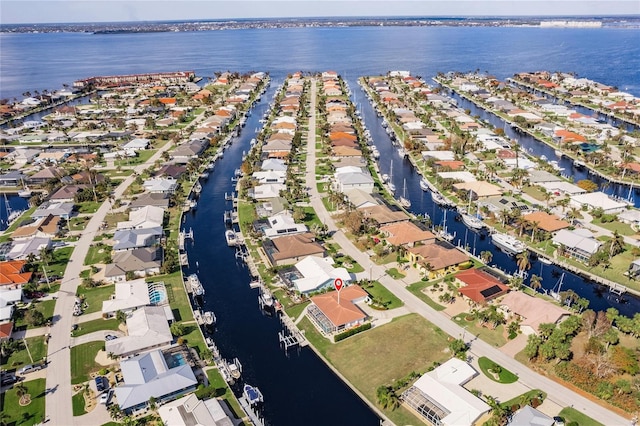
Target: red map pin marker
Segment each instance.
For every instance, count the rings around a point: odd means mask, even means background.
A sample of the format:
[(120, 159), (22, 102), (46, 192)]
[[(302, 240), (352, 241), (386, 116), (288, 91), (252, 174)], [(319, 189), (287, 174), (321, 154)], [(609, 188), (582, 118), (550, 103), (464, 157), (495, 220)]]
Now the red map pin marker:
[(343, 286), (343, 280), (340, 278), (336, 278), (334, 281), (334, 288), (339, 292)]

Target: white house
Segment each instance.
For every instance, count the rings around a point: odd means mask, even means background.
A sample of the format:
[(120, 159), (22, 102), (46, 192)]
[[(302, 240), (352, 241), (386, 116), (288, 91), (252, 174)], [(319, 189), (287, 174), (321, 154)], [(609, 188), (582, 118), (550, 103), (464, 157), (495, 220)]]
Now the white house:
[(165, 425), (178, 426), (208, 425), (215, 426), (233, 426), (234, 422), (226, 413), (218, 399), (212, 398), (205, 400), (199, 400), (195, 394), (191, 394), (175, 401), (165, 404), (158, 408), (158, 413)]
[(129, 214), (129, 220), (117, 223), (117, 230), (130, 229), (140, 229), (158, 227), (163, 227), (165, 209), (160, 207), (150, 206), (146, 206), (139, 209), (131, 211)]
[(280, 196), (280, 191), (286, 190), (286, 186), (283, 184), (263, 184), (255, 187), (249, 191), (249, 196), (255, 199), (262, 199), (275, 198)]
[(431, 424), (436, 424), (444, 426), (472, 426), (480, 416), (489, 411), (490, 407), (483, 401), (466, 390), (463, 385), (478, 374), (469, 364), (457, 358), (453, 358), (432, 371), (425, 374), (415, 382), (413, 386), (402, 394), (402, 399), (417, 414)]
[(128, 335), (116, 339), (105, 341), (105, 352), (120, 356), (127, 356), (151, 349), (163, 347), (171, 344), (173, 337), (171, 333), (166, 314), (166, 310), (162, 307), (156, 306), (146, 306), (133, 311), (126, 320)]
[(347, 270), (343, 267), (335, 268), (333, 259), (330, 257), (324, 258), (320, 258), (313, 256), (309, 256), (294, 265), (301, 278), (293, 279), (292, 283), (296, 290), (302, 293), (311, 293), (332, 286), (336, 278), (341, 278), (345, 286), (351, 282), (351, 277)]
[(146, 306), (150, 304), (149, 289), (144, 277), (139, 279), (116, 283), (115, 286), (115, 294), (109, 299), (102, 302), (102, 313), (108, 315), (112, 315), (119, 311), (127, 313), (132, 311), (140, 307)]
[(557, 246), (562, 246), (567, 254), (581, 261), (586, 262), (592, 255), (596, 253), (602, 244), (601, 242), (594, 238), (590, 230), (582, 228), (574, 230), (562, 229), (555, 234), (552, 239), (552, 243)]
[(335, 178), (335, 189), (338, 191), (343, 193), (350, 190), (357, 189), (370, 193), (372, 193), (374, 188), (374, 181), (370, 174), (362, 171), (360, 168), (347, 166), (340, 169), (358, 169), (351, 171), (343, 170), (340, 172), (336, 171), (334, 178)]
[(627, 204), (623, 202), (617, 201), (611, 198), (606, 194), (600, 191), (577, 195), (571, 197), (570, 205), (579, 209), (580, 209), (585, 205), (590, 209), (600, 208), (607, 214), (622, 212), (627, 208)]
[(176, 190), (177, 186), (177, 181), (172, 178), (151, 178), (143, 182), (143, 186), (146, 191), (153, 193), (172, 193)]
[(276, 238), (281, 236), (299, 234), (307, 232), (309, 227), (302, 223), (295, 223), (294, 219), (289, 211), (286, 210), (267, 218), (267, 226), (263, 228), (264, 235), (268, 238)]

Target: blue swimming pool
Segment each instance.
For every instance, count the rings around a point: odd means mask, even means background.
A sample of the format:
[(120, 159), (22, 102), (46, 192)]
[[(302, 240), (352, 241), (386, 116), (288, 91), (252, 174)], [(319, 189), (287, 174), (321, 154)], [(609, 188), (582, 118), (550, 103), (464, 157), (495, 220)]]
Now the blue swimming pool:
[(166, 289), (157, 287), (156, 287), (149, 290), (149, 295), (150, 303), (154, 305), (159, 305), (167, 302), (167, 294)]
[(186, 360), (183, 354), (181, 353), (173, 353), (171, 354), (165, 355), (165, 360), (169, 369), (177, 367), (186, 364)]

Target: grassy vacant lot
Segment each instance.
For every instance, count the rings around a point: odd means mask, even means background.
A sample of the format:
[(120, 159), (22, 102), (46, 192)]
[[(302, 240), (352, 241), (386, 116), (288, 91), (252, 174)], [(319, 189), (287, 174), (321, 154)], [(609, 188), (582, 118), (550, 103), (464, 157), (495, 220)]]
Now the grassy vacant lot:
[(77, 337), (101, 330), (118, 330), (119, 322), (115, 318), (106, 320), (102, 319), (98, 319), (86, 322), (80, 323), (78, 329), (73, 333), (73, 337)]
[(90, 379), (90, 373), (97, 371), (103, 367), (95, 362), (95, 357), (100, 350), (104, 350), (105, 346), (104, 342), (98, 341), (100, 342), (91, 342), (75, 346), (71, 348), (71, 370), (72, 374), (71, 383), (76, 384), (82, 383)]
[(306, 225), (311, 229), (314, 225), (318, 226), (322, 226), (322, 223), (318, 217), (313, 207), (303, 207), (303, 210), (305, 214), (304, 223)]
[(593, 218), (595, 219), (591, 222), (596, 225), (609, 230), (612, 232), (617, 231), (621, 235), (635, 235), (636, 233), (631, 227), (631, 226), (622, 222), (615, 220), (612, 222), (602, 223), (601, 219), (597, 218)]
[(422, 291), (427, 287), (431, 286), (437, 282), (419, 281), (407, 286), (408, 290), (423, 301), (425, 303), (437, 311), (441, 311), (445, 309), (445, 307), (437, 303), (426, 294)]
[(101, 243), (92, 244), (89, 249), (86, 257), (84, 261), (84, 265), (94, 265), (100, 263), (111, 263), (112, 258), (111, 253), (111, 247)]
[[(12, 353), (11, 356), (6, 359), (2, 358), (2, 368), (9, 370), (18, 369), (24, 365), (31, 364), (32, 360), (36, 363), (42, 360), (46, 354), (46, 346), (44, 342), (44, 336), (37, 336), (35, 337), (27, 338), (26, 341), (29, 350), (28, 352), (24, 345), (24, 341), (22, 341), (21, 349)], [(30, 352), (32, 358), (28, 357)]]
[[(351, 383), (371, 401), (376, 403), (376, 389), (382, 385), (389, 385), (413, 371), (424, 372), (435, 362), (442, 362), (450, 356), (445, 350), (448, 336), (424, 319), (416, 315), (409, 315), (395, 319), (390, 323), (351, 337), (335, 345), (328, 344), (323, 351), (328, 360), (341, 371)], [(421, 424), (407, 409), (403, 408), (385, 412), (395, 424)]]
[(466, 332), (476, 336), (495, 347), (501, 347), (508, 342), (504, 336), (504, 326), (500, 324), (497, 328), (493, 329), (489, 327), (480, 326), (478, 321), (474, 319), (468, 322), (466, 318), (468, 314), (463, 313), (453, 317), (453, 318), (458, 325), (466, 328)]
[(102, 307), (102, 301), (108, 300), (115, 290), (115, 287), (112, 285), (105, 285), (91, 288), (87, 288), (82, 285), (80, 285), (77, 290), (77, 296), (85, 296), (85, 302), (88, 306), (84, 313), (91, 313), (101, 311)]
[(102, 204), (102, 202), (98, 202), (88, 201), (87, 202), (77, 203), (76, 206), (77, 204), (78, 213), (95, 213)]
[(397, 268), (390, 268), (385, 272), (393, 278), (396, 279), (401, 279), (406, 277), (406, 275), (398, 271)]
[(63, 276), (68, 263), (74, 248), (72, 247), (65, 247), (54, 250), (52, 254), (53, 259), (48, 265), (47, 270), (50, 276), (53, 275)]
[[(27, 393), (31, 396), (31, 403), (25, 406), (20, 406), (16, 388), (15, 387), (9, 390), (2, 396), (3, 400), (3, 413), (7, 416), (3, 420), (3, 424), (12, 425), (23, 425), (27, 426), (39, 424), (44, 420), (45, 412), (45, 379), (37, 379), (29, 381), (23, 383), (27, 389)], [(12, 407), (9, 409), (4, 409), (4, 407)]]
[(560, 411), (559, 416), (563, 418), (566, 424), (572, 422), (576, 422), (580, 426), (603, 426), (602, 424), (573, 408), (569, 407), (566, 407)]

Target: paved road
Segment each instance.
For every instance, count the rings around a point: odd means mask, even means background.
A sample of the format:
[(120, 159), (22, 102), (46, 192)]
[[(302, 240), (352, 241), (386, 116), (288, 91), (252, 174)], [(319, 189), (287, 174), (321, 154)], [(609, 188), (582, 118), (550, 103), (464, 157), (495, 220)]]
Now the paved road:
[[(608, 426), (621, 425), (629, 425), (628, 420), (549, 379), (540, 375), (494, 347), (470, 334), (443, 314), (431, 308), (406, 289), (407, 285), (412, 283), (401, 280), (395, 280), (386, 274), (386, 268), (372, 262), (367, 254), (362, 252), (339, 230), (331, 216), (322, 203), (316, 186), (315, 163), (315, 117), (309, 121), (309, 144), (308, 142), (306, 183), (310, 193), (310, 202), (319, 218), (333, 234), (334, 241), (340, 245), (343, 252), (349, 255), (356, 261), (377, 280), (404, 302), (405, 306), (409, 311), (419, 314), (451, 336), (463, 338), (471, 347), (470, 353), (475, 357), (486, 356), (519, 376), (519, 382), (530, 389), (540, 389), (547, 393), (549, 399), (561, 407), (572, 406), (579, 411)], [(315, 111), (315, 90), (311, 89), (312, 105), (311, 111)]]
[[(79, 275), (84, 268), (83, 263), (94, 237), (98, 233), (106, 215), (111, 211), (110, 201), (106, 200), (87, 224), (71, 256), (62, 281), (54, 311), (53, 322), (51, 329), (51, 337), (48, 344), (46, 385), (48, 389), (57, 388), (56, 392), (50, 392), (46, 394), (46, 411), (49, 421), (55, 425), (70, 425), (74, 424), (71, 399), (72, 395), (70, 353), (71, 342), (70, 330), (74, 320), (72, 315), (77, 287), (81, 282)], [(170, 148), (173, 144), (167, 143), (152, 156), (147, 162), (136, 167), (135, 171), (139, 174), (161, 157), (162, 153)], [(122, 199), (124, 192), (133, 182), (135, 178), (132, 174), (124, 180), (115, 190), (113, 194), (114, 199)]]

